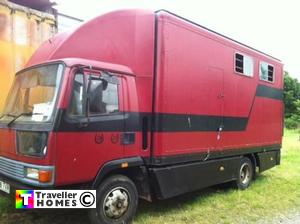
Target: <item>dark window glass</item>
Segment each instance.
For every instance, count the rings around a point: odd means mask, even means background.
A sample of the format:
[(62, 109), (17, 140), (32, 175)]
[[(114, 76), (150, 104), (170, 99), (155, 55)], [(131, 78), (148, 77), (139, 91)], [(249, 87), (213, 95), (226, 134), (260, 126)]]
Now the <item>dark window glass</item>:
[(90, 96), (89, 109), (90, 114), (109, 114), (114, 113), (119, 111), (118, 94), (118, 88), (117, 84), (108, 83), (108, 82), (100, 80), (91, 80), (90, 87), (89, 98)]
[(235, 68), (236, 72), (243, 73), (244, 68), (243, 64), (244, 66), (244, 56), (240, 54), (236, 53), (238, 54), (235, 54)]
[(268, 81), (273, 82), (274, 69), (273, 66), (269, 65), (268, 66)]

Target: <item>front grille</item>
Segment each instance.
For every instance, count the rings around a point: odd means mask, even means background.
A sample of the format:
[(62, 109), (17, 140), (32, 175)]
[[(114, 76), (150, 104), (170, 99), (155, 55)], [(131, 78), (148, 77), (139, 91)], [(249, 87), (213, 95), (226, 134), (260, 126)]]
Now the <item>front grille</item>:
[(20, 162), (8, 159), (1, 157), (0, 158), (0, 173), (6, 176), (8, 176), (14, 178), (24, 178), (24, 167)]

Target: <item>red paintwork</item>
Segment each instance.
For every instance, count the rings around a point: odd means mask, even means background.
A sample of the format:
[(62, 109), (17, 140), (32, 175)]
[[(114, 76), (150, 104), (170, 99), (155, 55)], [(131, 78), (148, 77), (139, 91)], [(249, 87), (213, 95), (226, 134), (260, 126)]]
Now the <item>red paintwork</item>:
[[(248, 117), (253, 99), (255, 95), (257, 84), (261, 84), (279, 89), (283, 89), (282, 63), (279, 61), (243, 46), (211, 32), (189, 23), (185, 23), (180, 19), (162, 11), (159, 17), (158, 29), (159, 33), (159, 40), (158, 55), (161, 62), (158, 66), (158, 72), (156, 84), (157, 88), (157, 100), (155, 105), (156, 111), (166, 113), (217, 115), (240, 117)], [(217, 133), (195, 133), (155, 133), (155, 146), (154, 155), (162, 156), (194, 152), (244, 148), (254, 146), (277, 144), (281, 144), (283, 105), (282, 101), (266, 98), (256, 97), (247, 130), (240, 132), (222, 132), (220, 141), (217, 141)], [(251, 78), (234, 73), (234, 52), (240, 52), (250, 56), (254, 59), (254, 77)], [(265, 61), (275, 66), (275, 83), (270, 83), (259, 80), (259, 61)], [(224, 98), (217, 97), (223, 92)]]
[[(258, 83), (280, 89), (283, 89), (282, 70), (282, 63), (270, 57), (164, 12), (158, 13), (157, 72), (154, 107), (156, 113), (168, 113), (248, 117)], [(134, 112), (152, 112), (153, 76), (154, 72), (155, 14), (149, 11), (137, 10), (125, 10), (106, 14), (86, 23), (72, 33), (61, 34), (42, 45), (28, 63), (27, 67), (52, 61), (61, 60), (67, 64), (62, 89), (57, 108), (67, 108), (70, 98), (74, 72), (70, 67), (77, 64), (89, 65), (114, 71), (120, 75), (120, 110)], [(137, 156), (150, 157), (150, 149), (142, 150), (142, 133), (137, 133), (135, 144), (127, 146), (119, 144), (113, 144), (110, 140), (113, 135), (119, 136), (120, 133), (97, 133), (89, 132), (85, 133), (77, 132), (55, 133), (51, 135), (48, 153), (45, 159), (33, 159), (20, 156), (15, 154), (15, 132), (7, 130), (0, 130), (0, 155), (14, 159), (37, 164), (54, 164), (56, 168), (56, 185), (72, 184), (93, 180), (99, 170), (104, 163), (116, 159)], [(218, 142), (216, 132), (153, 133), (153, 156), (162, 156), (231, 149), (274, 144), (281, 144), (283, 105), (281, 101), (260, 97), (256, 97), (246, 131), (236, 132), (223, 132)], [(245, 77), (234, 72), (234, 52), (241, 52), (254, 58), (254, 78)], [(274, 84), (269, 83), (259, 80), (259, 61), (265, 61), (275, 66), (275, 80)], [(105, 141), (101, 144), (95, 144), (95, 134), (102, 135)], [(223, 92), (224, 98), (217, 97)]]

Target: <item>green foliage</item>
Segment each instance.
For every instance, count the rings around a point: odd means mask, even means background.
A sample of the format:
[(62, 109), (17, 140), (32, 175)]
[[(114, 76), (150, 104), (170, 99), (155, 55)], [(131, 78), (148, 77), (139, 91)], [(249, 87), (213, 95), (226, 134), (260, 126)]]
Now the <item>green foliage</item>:
[(289, 118), (285, 118), (285, 127), (288, 129), (295, 129), (299, 128), (299, 121), (295, 120), (293, 117), (293, 116)]
[(289, 129), (295, 129), (300, 128), (300, 100), (296, 100), (294, 103), (295, 109), (294, 113), (289, 117), (285, 119), (285, 126)]
[(285, 126), (289, 129), (295, 129), (300, 127), (300, 84), (297, 79), (293, 79), (288, 73), (289, 72), (285, 72), (284, 77), (284, 94), (285, 114)]
[(297, 100), (300, 100), (300, 84), (297, 79), (293, 79), (289, 74), (288, 72), (285, 72), (284, 77), (284, 95), (285, 113), (285, 117), (288, 118), (292, 116), (297, 110)]

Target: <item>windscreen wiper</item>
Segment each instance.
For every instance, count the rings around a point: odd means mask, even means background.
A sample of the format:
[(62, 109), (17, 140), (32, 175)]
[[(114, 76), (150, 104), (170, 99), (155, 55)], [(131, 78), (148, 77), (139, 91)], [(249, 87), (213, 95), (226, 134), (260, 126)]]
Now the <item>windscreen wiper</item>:
[(1, 119), (6, 116), (13, 117), (14, 117), (15, 119), (16, 115), (14, 115), (7, 113), (9, 114), (3, 114), (0, 118)]
[(31, 112), (27, 112), (29, 113), (20, 113), (20, 114), (16, 116), (11, 116), (14, 117), (7, 125), (8, 127), (12, 127), (11, 126), (16, 120), (22, 116), (31, 116), (34, 114)]

